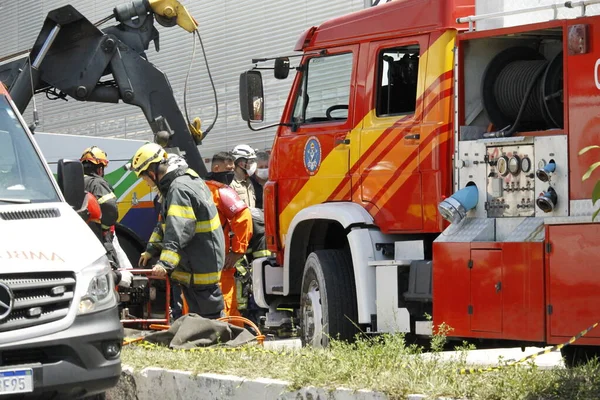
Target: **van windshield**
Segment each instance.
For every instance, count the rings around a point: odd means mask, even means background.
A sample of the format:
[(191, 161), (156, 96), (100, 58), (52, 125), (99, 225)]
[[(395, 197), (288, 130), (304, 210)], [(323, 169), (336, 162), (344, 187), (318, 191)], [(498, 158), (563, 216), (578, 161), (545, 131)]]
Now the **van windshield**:
[(11, 107), (8, 101), (4, 96), (0, 96), (0, 205), (10, 203), (59, 202), (59, 197), (45, 168), (29, 137)]

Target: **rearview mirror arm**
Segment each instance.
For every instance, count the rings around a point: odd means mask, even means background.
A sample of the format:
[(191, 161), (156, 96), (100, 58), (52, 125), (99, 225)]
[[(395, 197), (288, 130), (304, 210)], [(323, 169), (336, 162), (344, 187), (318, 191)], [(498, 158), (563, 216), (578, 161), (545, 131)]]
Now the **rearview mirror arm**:
[(255, 131), (259, 131), (270, 128), (274, 127), (283, 126), (291, 127), (293, 125), (291, 124), (286, 124), (278, 123), (265, 126), (259, 128), (255, 128), (252, 126), (250, 121), (247, 121), (247, 124), (250, 130)]

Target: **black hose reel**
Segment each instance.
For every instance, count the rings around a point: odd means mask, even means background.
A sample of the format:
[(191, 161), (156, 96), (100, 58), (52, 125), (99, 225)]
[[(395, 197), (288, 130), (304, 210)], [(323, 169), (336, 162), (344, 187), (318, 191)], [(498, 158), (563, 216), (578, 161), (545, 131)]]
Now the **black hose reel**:
[(481, 86), (483, 106), (493, 125), (496, 132), (485, 135), (494, 137), (505, 136), (510, 136), (517, 131), (530, 131), (543, 130), (563, 127), (563, 62), (562, 51), (549, 61), (541, 54), (531, 47), (511, 47), (501, 52), (492, 59), (484, 72)]

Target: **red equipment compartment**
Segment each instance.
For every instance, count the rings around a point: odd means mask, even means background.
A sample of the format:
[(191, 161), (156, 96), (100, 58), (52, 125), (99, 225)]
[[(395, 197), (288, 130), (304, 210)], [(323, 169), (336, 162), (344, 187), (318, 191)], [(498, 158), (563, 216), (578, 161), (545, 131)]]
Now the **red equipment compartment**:
[(440, 242), (433, 245), (433, 323), (437, 326), (443, 322), (453, 328), (449, 336), (507, 339), (542, 342), (545, 338), (544, 256), (542, 242), (496, 242), (446, 243)]
[[(600, 225), (594, 224), (582, 225), (560, 225), (548, 226), (546, 233), (551, 247), (547, 257), (547, 293), (549, 318), (548, 333), (550, 343), (561, 343), (600, 320), (600, 314), (598, 308), (600, 297), (600, 262), (597, 249), (600, 245)], [(591, 331), (584, 337), (577, 341), (582, 344), (600, 344), (600, 330), (596, 329)]]
[(471, 315), (471, 331), (495, 332), (502, 333), (502, 262), (502, 250), (498, 249), (491, 250), (483, 249), (476, 250), (474, 248), (471, 252), (470, 285), (471, 301), (469, 311)]

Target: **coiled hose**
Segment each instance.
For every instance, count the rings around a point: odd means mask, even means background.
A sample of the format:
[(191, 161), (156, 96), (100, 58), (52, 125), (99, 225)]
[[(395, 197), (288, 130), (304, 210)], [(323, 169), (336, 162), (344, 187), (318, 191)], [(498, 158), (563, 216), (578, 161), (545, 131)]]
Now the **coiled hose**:
[(487, 67), (483, 77), (482, 90), (482, 96), (484, 107), (492, 123), (499, 130), (483, 135), (487, 137), (494, 137), (511, 136), (518, 130), (539, 130), (555, 128), (561, 128), (563, 123), (562, 108), (562, 52), (558, 54), (550, 61), (546, 60), (541, 54), (528, 47), (514, 47), (503, 51), (496, 56)]

